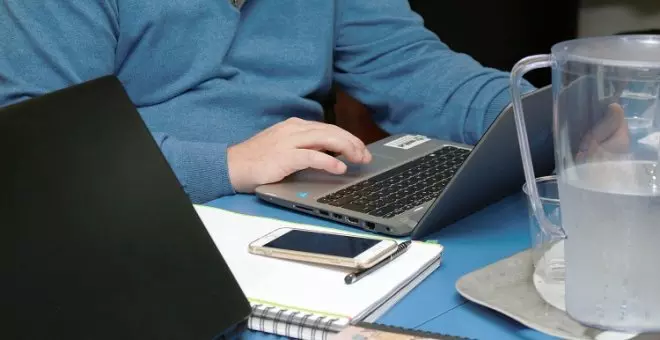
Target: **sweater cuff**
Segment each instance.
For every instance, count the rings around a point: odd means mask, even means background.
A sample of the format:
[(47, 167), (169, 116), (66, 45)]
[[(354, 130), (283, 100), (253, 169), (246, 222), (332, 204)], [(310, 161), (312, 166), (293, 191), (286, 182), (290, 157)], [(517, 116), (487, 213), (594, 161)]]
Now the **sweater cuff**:
[(180, 150), (172, 150), (176, 159), (172, 160), (173, 169), (193, 203), (204, 203), (222, 196), (236, 194), (231, 184), (228, 172), (227, 153), (227, 145), (211, 143), (179, 141), (175, 147)]
[[(506, 86), (494, 97), (488, 106), (484, 115), (483, 122), (483, 126), (481, 130), (481, 134), (485, 133), (486, 131), (496, 119), (503, 111), (512, 101), (511, 97), (510, 86)], [(535, 90), (536, 88), (524, 79), (521, 83), (521, 95), (528, 93)], [(506, 81), (508, 84), (508, 79)]]

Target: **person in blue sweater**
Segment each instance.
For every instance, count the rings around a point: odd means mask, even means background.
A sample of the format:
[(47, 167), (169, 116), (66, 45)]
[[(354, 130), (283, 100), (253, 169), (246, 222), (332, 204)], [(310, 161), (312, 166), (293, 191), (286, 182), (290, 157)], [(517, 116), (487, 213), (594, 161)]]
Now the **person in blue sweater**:
[(250, 193), (260, 184), (275, 182), (300, 169), (317, 168), (341, 175), (347, 165), (322, 151), (332, 151), (345, 155), (350, 162), (369, 162), (371, 157), (361, 140), (336, 126), (322, 123), (323, 111), (320, 102), (327, 97), (333, 82), (375, 112), (377, 124), (390, 133), (416, 133), (474, 144), (509, 102), (508, 73), (485, 67), (467, 55), (454, 52), (423, 26), (423, 20), (411, 10), (406, 0), (355, 1), (351, 0), (48, 0), (38, 1), (0, 0), (0, 107), (112, 73), (121, 80), (192, 202), (203, 202), (238, 192)]

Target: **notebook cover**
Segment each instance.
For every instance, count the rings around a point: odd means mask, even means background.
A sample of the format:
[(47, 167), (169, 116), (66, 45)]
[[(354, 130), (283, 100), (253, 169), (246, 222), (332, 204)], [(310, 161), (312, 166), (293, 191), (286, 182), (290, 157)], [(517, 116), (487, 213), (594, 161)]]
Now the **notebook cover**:
[(432, 263), (422, 272), (408, 284), (403, 287), (397, 292), (391, 296), (382, 304), (376, 308), (368, 315), (359, 321), (370, 323), (374, 323), (416, 287), (437, 269), (440, 267), (441, 261), (440, 257), (436, 262)]

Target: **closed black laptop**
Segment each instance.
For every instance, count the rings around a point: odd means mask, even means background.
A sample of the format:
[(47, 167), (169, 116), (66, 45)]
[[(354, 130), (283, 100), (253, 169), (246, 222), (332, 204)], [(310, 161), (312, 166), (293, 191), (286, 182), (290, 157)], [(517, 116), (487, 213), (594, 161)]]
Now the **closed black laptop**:
[(2, 321), (0, 327), (0, 339), (211, 339), (225, 336), (243, 325), (250, 312), (249, 304), (135, 108), (116, 77), (105, 77), (0, 109), (0, 223)]

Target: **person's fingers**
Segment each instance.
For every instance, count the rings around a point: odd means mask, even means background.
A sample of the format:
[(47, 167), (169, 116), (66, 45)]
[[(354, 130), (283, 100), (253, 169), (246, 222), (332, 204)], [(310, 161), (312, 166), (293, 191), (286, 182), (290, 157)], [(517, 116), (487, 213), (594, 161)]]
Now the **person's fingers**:
[(355, 158), (349, 159), (353, 162), (367, 163), (371, 161), (372, 156), (364, 144), (359, 138), (347, 131), (335, 125), (314, 121), (303, 120), (299, 118), (294, 117), (288, 119), (281, 123), (282, 131), (284, 134), (289, 135), (310, 130), (320, 130), (325, 134), (335, 136), (347, 140), (354, 146), (358, 153), (362, 153), (362, 158)]
[(365, 144), (357, 137), (344, 129), (334, 125), (330, 124), (324, 124), (315, 127), (329, 134), (336, 135), (348, 141), (353, 144), (357, 151), (362, 154), (362, 160), (351, 160), (357, 162), (367, 163), (371, 161), (372, 157)]
[(599, 148), (603, 148), (606, 144), (613, 149), (608, 151), (615, 152), (618, 150), (626, 151), (628, 145), (627, 136), (627, 126), (623, 108), (617, 103), (608, 104), (607, 112), (602, 120), (596, 123), (594, 127), (583, 138), (579, 148), (578, 159), (595, 153)]
[(624, 109), (618, 103), (613, 103), (608, 105), (607, 112), (602, 120), (596, 124), (591, 132), (591, 136), (598, 144), (606, 141), (612, 137), (625, 123)]
[(333, 174), (343, 174), (347, 168), (346, 164), (335, 158), (322, 152), (305, 149), (298, 149), (290, 151), (292, 152), (287, 155), (287, 167), (293, 172), (310, 168), (326, 171)]
[(624, 118), (623, 121), (620, 125), (618, 129), (606, 140), (601, 143), (601, 147), (609, 152), (618, 153), (624, 153), (629, 151), (630, 143), (629, 131), (628, 129), (627, 122)]
[(304, 131), (309, 129), (316, 124), (320, 124), (321, 123), (310, 121), (304, 120), (300, 118), (296, 117), (291, 117), (274, 125), (274, 127), (277, 127), (277, 131), (284, 134), (289, 134), (297, 132)]
[(315, 121), (302, 121), (302, 123), (298, 123), (297, 126), (303, 129), (319, 129), (331, 134), (335, 134), (339, 135), (353, 143), (358, 150), (364, 150), (366, 158), (368, 158), (364, 160), (367, 162), (371, 160), (371, 156), (366, 147), (364, 143), (357, 137), (346, 130), (333, 124), (324, 123)]
[(287, 126), (304, 126), (312, 122), (296, 117), (291, 117), (279, 123), (280, 125)]
[(331, 133), (322, 129), (315, 129), (299, 132), (291, 135), (290, 138), (293, 147), (314, 150), (325, 150), (330, 151), (344, 155), (349, 161), (356, 163), (362, 162), (364, 158), (364, 152), (358, 148), (349, 140), (340, 135)]

